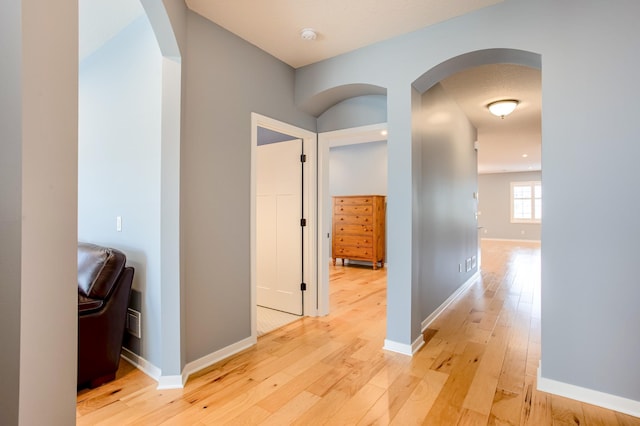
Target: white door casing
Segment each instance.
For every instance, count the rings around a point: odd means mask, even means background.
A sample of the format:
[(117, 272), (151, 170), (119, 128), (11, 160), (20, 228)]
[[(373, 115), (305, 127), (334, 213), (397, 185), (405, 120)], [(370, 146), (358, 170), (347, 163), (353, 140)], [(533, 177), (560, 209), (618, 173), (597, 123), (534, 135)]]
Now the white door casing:
[(256, 191), (257, 181), (256, 176), (258, 126), (271, 130), (289, 135), (303, 140), (306, 158), (303, 183), (305, 195), (302, 210), (307, 226), (302, 229), (304, 236), (303, 258), (302, 262), (304, 267), (303, 278), (307, 288), (303, 293), (302, 299), (304, 303), (303, 316), (318, 316), (317, 281), (317, 189), (316, 181), (317, 175), (317, 135), (313, 132), (255, 113), (251, 113), (251, 157), (250, 200), (250, 246), (251, 296), (250, 300), (251, 324), (251, 338), (252, 342), (257, 342), (257, 237), (256, 233), (257, 223), (257, 202)]

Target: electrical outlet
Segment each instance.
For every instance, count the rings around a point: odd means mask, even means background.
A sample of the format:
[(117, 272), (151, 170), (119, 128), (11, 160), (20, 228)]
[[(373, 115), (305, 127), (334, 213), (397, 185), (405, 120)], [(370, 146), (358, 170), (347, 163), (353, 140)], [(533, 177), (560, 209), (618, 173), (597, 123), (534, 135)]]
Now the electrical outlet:
[(121, 232), (122, 230), (122, 217), (120, 216), (116, 216), (116, 230), (117, 232)]
[(466, 272), (469, 272), (471, 269), (471, 258), (467, 258), (465, 262), (466, 270)]
[(471, 261), (471, 267), (472, 269), (476, 267), (477, 265), (477, 261), (476, 256), (472, 256)]

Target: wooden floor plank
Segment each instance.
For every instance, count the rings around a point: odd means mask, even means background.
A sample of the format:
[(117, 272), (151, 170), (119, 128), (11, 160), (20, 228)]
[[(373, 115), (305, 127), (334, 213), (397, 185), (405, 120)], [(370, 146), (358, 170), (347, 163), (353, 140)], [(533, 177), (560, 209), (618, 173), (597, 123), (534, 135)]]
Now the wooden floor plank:
[(481, 360), (485, 351), (485, 346), (474, 342), (469, 342), (461, 356), (452, 363), (452, 367), (447, 380), (428, 414), (426, 418), (426, 422), (432, 424), (449, 424), (453, 425), (457, 424), (463, 409), (462, 405), (472, 383)]
[(440, 393), (449, 376), (448, 374), (430, 370), (423, 377), (405, 403), (403, 404), (398, 413), (393, 419), (391, 424), (400, 426), (416, 424), (414, 425), (422, 424), (427, 415), (431, 409), (436, 399)]

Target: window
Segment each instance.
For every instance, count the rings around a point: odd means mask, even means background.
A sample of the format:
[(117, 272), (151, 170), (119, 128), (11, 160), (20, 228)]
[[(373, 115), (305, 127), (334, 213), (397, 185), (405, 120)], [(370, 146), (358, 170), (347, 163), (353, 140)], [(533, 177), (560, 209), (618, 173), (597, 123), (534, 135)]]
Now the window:
[(511, 182), (511, 223), (541, 223), (541, 216), (542, 190), (540, 181), (535, 181), (531, 182)]

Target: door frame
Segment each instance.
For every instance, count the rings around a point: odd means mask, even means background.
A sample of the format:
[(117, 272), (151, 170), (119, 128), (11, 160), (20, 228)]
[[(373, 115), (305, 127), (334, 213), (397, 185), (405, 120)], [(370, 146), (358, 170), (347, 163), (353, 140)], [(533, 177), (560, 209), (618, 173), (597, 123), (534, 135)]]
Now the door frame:
[(251, 319), (251, 333), (252, 339), (257, 339), (257, 284), (256, 275), (257, 271), (256, 254), (256, 171), (257, 129), (261, 127), (288, 135), (295, 139), (302, 139), (306, 158), (306, 166), (304, 170), (304, 214), (306, 221), (306, 226), (303, 230), (305, 242), (303, 249), (304, 281), (307, 286), (306, 290), (303, 294), (304, 307), (303, 316), (317, 316), (317, 290), (317, 215), (317, 137), (316, 133), (252, 112), (251, 117), (251, 144), (250, 189), (250, 277), (251, 295), (250, 299)]
[(329, 170), (330, 148), (335, 147), (387, 140), (388, 136), (380, 132), (387, 132), (387, 122), (375, 124), (333, 131), (318, 134), (318, 191), (317, 214), (318, 231), (317, 238), (318, 245), (317, 250), (318, 256), (317, 261), (318, 275), (317, 279), (318, 287), (318, 315), (329, 315), (329, 250), (331, 239), (331, 198), (329, 189)]

